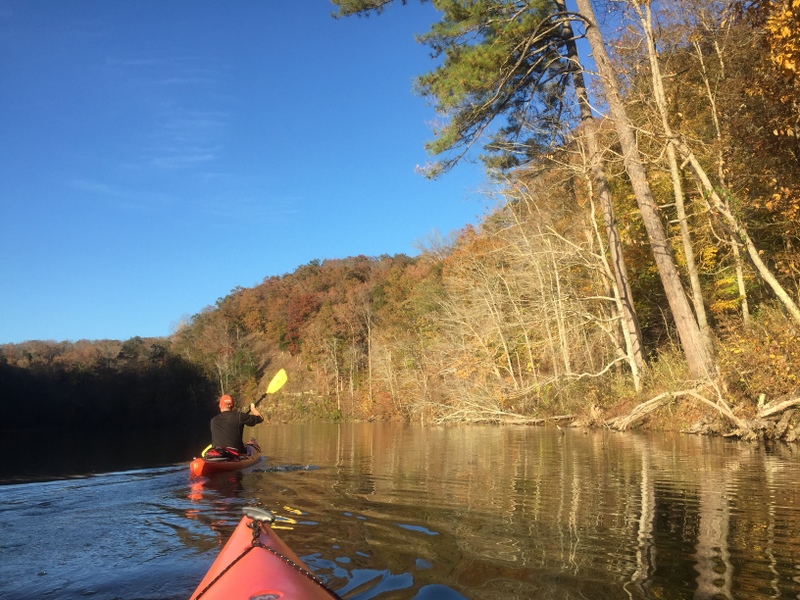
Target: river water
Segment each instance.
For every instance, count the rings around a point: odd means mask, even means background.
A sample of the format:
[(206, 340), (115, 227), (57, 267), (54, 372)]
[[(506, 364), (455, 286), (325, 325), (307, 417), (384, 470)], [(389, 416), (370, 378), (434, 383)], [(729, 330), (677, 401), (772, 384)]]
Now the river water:
[(281, 536), (328, 586), (351, 599), (639, 599), (800, 598), (800, 456), (796, 447), (766, 447), (717, 438), (527, 427), (468, 426), (444, 428), (394, 424), (317, 424), (259, 427), (254, 430), (267, 458), (249, 472), (209, 479), (191, 480), (186, 459), (179, 464), (0, 486), (0, 599), (185, 599), (191, 594), (239, 519), (242, 506), (259, 505), (272, 511), (280, 518)]

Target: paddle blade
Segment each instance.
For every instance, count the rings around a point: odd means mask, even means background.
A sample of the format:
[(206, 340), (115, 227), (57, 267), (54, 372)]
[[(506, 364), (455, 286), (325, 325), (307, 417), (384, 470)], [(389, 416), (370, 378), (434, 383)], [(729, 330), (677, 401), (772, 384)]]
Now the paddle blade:
[(273, 378), (267, 387), (266, 394), (272, 394), (278, 391), (286, 382), (288, 377), (284, 369), (280, 369), (276, 375)]

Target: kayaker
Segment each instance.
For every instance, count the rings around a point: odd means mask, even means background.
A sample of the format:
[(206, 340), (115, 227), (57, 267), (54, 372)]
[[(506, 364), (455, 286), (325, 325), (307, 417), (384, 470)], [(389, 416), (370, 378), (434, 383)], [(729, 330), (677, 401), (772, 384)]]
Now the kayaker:
[(212, 443), (213, 447), (233, 448), (242, 453), (247, 452), (249, 455), (252, 451), (252, 447), (243, 441), (244, 426), (254, 426), (263, 422), (264, 418), (257, 409), (254, 403), (250, 403), (250, 408), (248, 413), (233, 410), (234, 401), (230, 395), (222, 395), (219, 401), (220, 414), (212, 418), (210, 424)]

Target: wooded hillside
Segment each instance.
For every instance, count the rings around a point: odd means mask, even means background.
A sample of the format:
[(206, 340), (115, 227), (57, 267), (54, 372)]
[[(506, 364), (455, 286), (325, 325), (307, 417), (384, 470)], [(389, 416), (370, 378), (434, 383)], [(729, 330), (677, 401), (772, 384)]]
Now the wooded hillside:
[[(443, 121), (428, 149), (440, 159), (427, 172), (437, 177), (481, 145), (497, 199), (496, 210), (449, 241), (433, 244), (418, 256), (357, 257), (316, 261), (250, 288), (237, 288), (159, 343), (174, 366), (198, 369), (209, 385), (202, 389), (206, 408), (221, 391), (243, 400), (255, 396), (279, 367), (289, 371), (289, 384), (268, 408), (276, 418), (412, 419), (429, 422), (528, 421), (554, 417), (624, 428), (667, 414), (670, 426), (795, 440), (800, 433), (793, 408), (800, 400), (800, 253), (800, 80), (797, 73), (800, 5), (794, 0), (749, 4), (675, 0), (657, 5), (613, 4), (599, 21), (589, 0), (578, 0), (575, 12), (557, 1), (438, 0), (441, 19), (421, 39), (439, 59), (437, 69), (420, 76), (416, 86), (438, 109)], [(1, 348), (6, 369), (45, 364), (30, 344)], [(382, 0), (339, 0), (340, 16), (380, 11), (391, 2)], [(177, 399), (203, 386), (185, 381)], [(123, 352), (107, 358), (116, 365), (125, 360)]]

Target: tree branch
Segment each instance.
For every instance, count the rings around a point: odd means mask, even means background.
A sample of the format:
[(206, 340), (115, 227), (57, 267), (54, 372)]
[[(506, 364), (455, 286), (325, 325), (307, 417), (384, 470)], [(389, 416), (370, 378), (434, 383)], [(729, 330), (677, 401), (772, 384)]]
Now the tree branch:
[(800, 396), (784, 401), (774, 406), (766, 406), (759, 411), (757, 416), (760, 418), (765, 418), (781, 412), (795, 405), (800, 405)]

